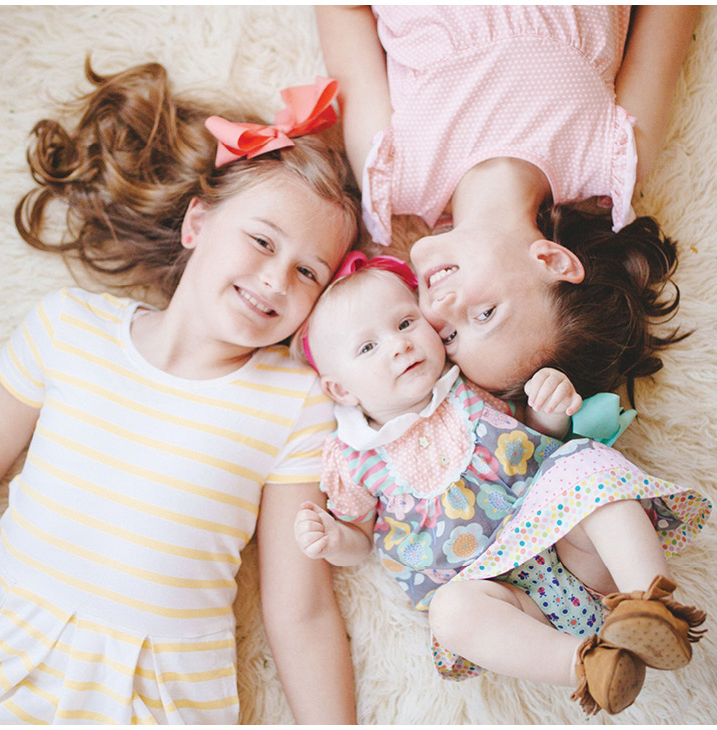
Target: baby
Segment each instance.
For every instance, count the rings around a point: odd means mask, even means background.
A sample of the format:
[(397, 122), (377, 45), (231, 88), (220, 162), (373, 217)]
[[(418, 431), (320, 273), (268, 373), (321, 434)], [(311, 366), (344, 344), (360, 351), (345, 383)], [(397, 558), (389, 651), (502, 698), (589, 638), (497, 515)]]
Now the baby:
[[(538, 454), (541, 443), (543, 457), (561, 445), (549, 437), (562, 438), (568, 434), (572, 414), (579, 410), (582, 400), (564, 374), (545, 367), (524, 386), (529, 397), (523, 418), (530, 429), (510, 417), (517, 409), (466, 383), (455, 366), (447, 366), (444, 342), (418, 309), (415, 277), (406, 263), (385, 255), (368, 260), (358, 251), (348, 256), (331, 287), (322, 295), (304, 330), (297, 335), (306, 358), (320, 374), (323, 391), (336, 402), (337, 438), (327, 441), (321, 487), (328, 493), (330, 510), (340, 521), (314, 504), (306, 503), (296, 519), (295, 531), (300, 547), (308, 557), (323, 558), (336, 565), (358, 564), (371, 550), (373, 531), (391, 532), (391, 514), (406, 515), (409, 501), (419, 512), (426, 506), (419, 527), (401, 540), (391, 539), (395, 550), (378, 547), (386, 565), (389, 552), (405, 566), (408, 554), (420, 552), (415, 547), (431, 529), (442, 507), (428, 502), (475, 503), (478, 509), (468, 522), (482, 525), (481, 541), (460, 541), (473, 546), (457, 564), (457, 554), (445, 543), (430, 562), (431, 580), (392, 570), (419, 608), (427, 608), (436, 577), (446, 580), (475, 557), (501, 524), (525, 486), (527, 461), (543, 461)], [(352, 453), (372, 452), (380, 449), (387, 464), (369, 468), (361, 490), (353, 490)], [(524, 444), (512, 438), (501, 451), (486, 429), (491, 420), (510, 424), (512, 435), (522, 429)], [(389, 509), (374, 526), (377, 489), (382, 493)], [(491, 479), (490, 496), (485, 487), (486, 475), (498, 472), (501, 480)], [(419, 501), (409, 498), (403, 486), (409, 484)], [(422, 571), (429, 567), (424, 558), (413, 567)], [(499, 501), (504, 508), (496, 512), (492, 505)], [(517, 478), (519, 489), (510, 488)]]

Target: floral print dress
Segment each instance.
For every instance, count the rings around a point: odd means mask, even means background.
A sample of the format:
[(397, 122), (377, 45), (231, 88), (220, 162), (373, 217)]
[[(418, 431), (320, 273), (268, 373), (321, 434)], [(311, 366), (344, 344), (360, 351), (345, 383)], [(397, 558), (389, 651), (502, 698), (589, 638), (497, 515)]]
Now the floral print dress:
[[(700, 530), (712, 507), (699, 494), (648, 475), (609, 446), (586, 438), (572, 440), (565, 444), (518, 423), (507, 404), (470, 385), (453, 369), (437, 384), (432, 402), (422, 413), (399, 417), (376, 433), (357, 410), (337, 407), (338, 430), (325, 443), (321, 484), (333, 514), (344, 521), (358, 523), (375, 518), (374, 542), (384, 568), (399, 582), (418, 610), (427, 610), (435, 590), (448, 581), (500, 577), (520, 585), (520, 578), (546, 561), (552, 565), (550, 577), (539, 572), (523, 588), (541, 605), (543, 577), (548, 584), (563, 569), (551, 547), (583, 518), (607, 502), (622, 499), (641, 499), (668, 553), (675, 553)], [(556, 627), (570, 632), (570, 621), (556, 621), (554, 601), (543, 610)], [(584, 589), (573, 575), (570, 591), (583, 593)], [(566, 595), (566, 600), (578, 607), (578, 596)], [(440, 671), (447, 675), (444, 656)]]

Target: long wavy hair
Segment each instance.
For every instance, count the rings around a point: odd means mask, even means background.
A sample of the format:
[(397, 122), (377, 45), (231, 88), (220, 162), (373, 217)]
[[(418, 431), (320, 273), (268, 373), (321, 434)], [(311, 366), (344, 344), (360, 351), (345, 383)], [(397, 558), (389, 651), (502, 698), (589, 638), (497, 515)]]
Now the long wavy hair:
[[(217, 141), (204, 129), (205, 118), (216, 113), (233, 119), (231, 107), (222, 109), (172, 94), (165, 68), (156, 62), (140, 65), (106, 77), (94, 72), (87, 58), (84, 73), (95, 88), (90, 93), (67, 105), (67, 111), (80, 115), (79, 121), (68, 129), (57, 120), (43, 119), (34, 128), (27, 159), (37, 186), (22, 197), (15, 211), (15, 225), (25, 241), (39, 250), (61, 252), (71, 264), (76, 261), (97, 278), (118, 288), (146, 288), (168, 301), (175, 290), (190, 254), (181, 244), (181, 224), (190, 201), (196, 196), (212, 207), (236, 193), (283, 170), (297, 176), (322, 198), (334, 204), (343, 212), (344, 227), (336, 236), (353, 242), (358, 226), (358, 196), (345, 157), (325, 140), (326, 135), (309, 135), (295, 139), (292, 147), (217, 168), (213, 165)], [(60, 201), (66, 205), (66, 228), (59, 241), (49, 241), (46, 222), (51, 202)], [(241, 121), (262, 122), (242, 114)]]

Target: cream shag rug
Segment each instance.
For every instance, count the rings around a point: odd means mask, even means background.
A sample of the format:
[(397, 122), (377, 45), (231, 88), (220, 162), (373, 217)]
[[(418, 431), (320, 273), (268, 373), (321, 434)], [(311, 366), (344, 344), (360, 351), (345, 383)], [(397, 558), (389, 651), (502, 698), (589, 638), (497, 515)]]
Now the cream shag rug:
[[(100, 73), (110, 73), (140, 62), (159, 61), (167, 67), (177, 89), (221, 91), (270, 120), (280, 105), (279, 88), (313, 81), (314, 74), (324, 72), (311, 8), (306, 6), (103, 6), (6, 6), (0, 8), (0, 281), (0, 339), (3, 343), (34, 302), (46, 293), (72, 281), (59, 258), (34, 251), (21, 241), (13, 226), (13, 208), (31, 183), (24, 158), (28, 134), (37, 119), (53, 114), (54, 104), (88, 89), (81, 70), (87, 52)], [(672, 562), (684, 602), (697, 604), (709, 612), (707, 637), (697, 646), (691, 665), (673, 673), (648, 669), (645, 687), (634, 706), (615, 718), (604, 715), (586, 721), (578, 706), (568, 700), (569, 691), (490, 675), (460, 683), (443, 682), (433, 670), (426, 617), (412, 610), (400, 589), (373, 558), (359, 568), (336, 570), (335, 583), (351, 639), (356, 677), (359, 722), (368, 724), (711, 724), (717, 722), (715, 645), (717, 629), (715, 518), (698, 541)], [(618, 444), (621, 450), (649, 472), (699, 489), (717, 503), (716, 417), (717, 221), (717, 7), (706, 5), (680, 79), (667, 142), (652, 175), (637, 191), (634, 202), (639, 213), (653, 214), (680, 243), (680, 265), (677, 276), (683, 297), (677, 322), (696, 333), (665, 356), (665, 367), (652, 382), (641, 383), (637, 391), (640, 417)], [(245, 724), (291, 724), (292, 720), (260, 622), (256, 576), (256, 551), (253, 542), (246, 551), (237, 603), (239, 688)], [(3, 506), (7, 496), (5, 479), (2, 489)]]

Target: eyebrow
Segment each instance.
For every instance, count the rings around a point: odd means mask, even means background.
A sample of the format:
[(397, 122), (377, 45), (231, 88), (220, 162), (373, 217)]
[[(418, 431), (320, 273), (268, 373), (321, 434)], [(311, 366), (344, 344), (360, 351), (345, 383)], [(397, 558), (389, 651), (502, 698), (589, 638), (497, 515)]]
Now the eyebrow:
[(282, 228), (273, 222), (267, 219), (261, 217), (257, 217), (253, 219), (266, 225), (271, 228), (278, 233), (282, 235), (286, 235)]
[[(254, 219), (258, 222), (262, 223), (270, 228), (283, 237), (287, 236), (286, 232), (279, 226), (273, 222), (269, 220), (264, 218), (259, 217)], [(332, 273), (332, 268), (330, 264), (324, 259), (320, 256), (315, 256), (317, 261), (325, 266), (329, 273)]]

